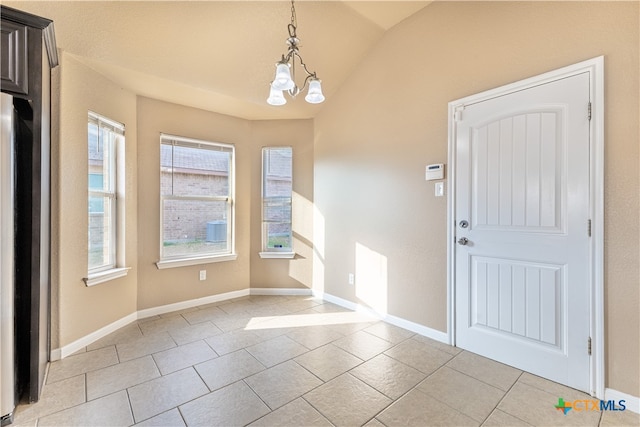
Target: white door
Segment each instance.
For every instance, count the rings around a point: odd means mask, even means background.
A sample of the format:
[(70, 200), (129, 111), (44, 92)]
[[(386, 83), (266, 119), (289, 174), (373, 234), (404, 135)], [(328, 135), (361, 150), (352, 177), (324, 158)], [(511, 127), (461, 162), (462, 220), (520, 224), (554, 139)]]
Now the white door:
[(456, 122), (455, 161), (455, 297), (456, 345), (465, 349), (584, 391), (590, 389), (590, 359), (588, 347), (590, 324), (589, 182), (590, 160), (589, 73), (586, 72), (466, 106)]

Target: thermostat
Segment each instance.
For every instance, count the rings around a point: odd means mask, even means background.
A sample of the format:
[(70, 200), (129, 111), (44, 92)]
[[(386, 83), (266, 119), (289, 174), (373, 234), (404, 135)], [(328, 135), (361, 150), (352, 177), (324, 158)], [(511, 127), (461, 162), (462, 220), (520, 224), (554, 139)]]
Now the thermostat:
[(444, 178), (444, 164), (434, 164), (426, 166), (425, 179), (426, 180), (428, 181), (433, 180), (439, 180)]

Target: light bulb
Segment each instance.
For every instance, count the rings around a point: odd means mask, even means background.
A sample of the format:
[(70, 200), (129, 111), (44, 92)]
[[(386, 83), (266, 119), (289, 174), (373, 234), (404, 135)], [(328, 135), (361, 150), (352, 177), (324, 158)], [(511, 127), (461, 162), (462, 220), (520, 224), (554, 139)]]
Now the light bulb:
[(293, 88), (295, 84), (291, 77), (290, 69), (290, 65), (286, 62), (281, 61), (276, 64), (277, 65), (275, 78), (272, 83), (272, 87), (277, 90), (283, 91), (284, 90), (289, 90)]
[(274, 106), (278, 106), (286, 104), (286, 100), (284, 96), (282, 91), (280, 90), (275, 89), (272, 84), (270, 88), (270, 92), (269, 96), (267, 100), (267, 103)]
[(312, 104), (316, 104), (321, 103), (325, 100), (325, 98), (322, 92), (321, 84), (320, 80), (316, 78), (312, 78), (309, 83), (308, 93), (305, 97), (306, 101)]

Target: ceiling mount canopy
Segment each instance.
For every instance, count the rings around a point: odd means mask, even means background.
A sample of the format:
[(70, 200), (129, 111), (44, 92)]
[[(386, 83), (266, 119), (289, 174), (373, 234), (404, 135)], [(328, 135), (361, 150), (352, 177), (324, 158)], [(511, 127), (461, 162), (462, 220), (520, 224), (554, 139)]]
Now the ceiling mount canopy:
[[(282, 55), (281, 60), (276, 63), (276, 72), (275, 77), (271, 84), (269, 97), (266, 101), (271, 105), (277, 106), (286, 104), (285, 91), (293, 98), (294, 98), (308, 86), (308, 90), (305, 100), (312, 104), (317, 104), (323, 102), (325, 98), (322, 92), (321, 82), (317, 77), (315, 71), (310, 73), (299, 52), (299, 40), (296, 35), (297, 25), (297, 21), (294, 1), (291, 1), (291, 21), (288, 25), (288, 32), (289, 36), (286, 41), (288, 48), (287, 53)], [(296, 58), (305, 74), (305, 78), (301, 87), (296, 84)]]

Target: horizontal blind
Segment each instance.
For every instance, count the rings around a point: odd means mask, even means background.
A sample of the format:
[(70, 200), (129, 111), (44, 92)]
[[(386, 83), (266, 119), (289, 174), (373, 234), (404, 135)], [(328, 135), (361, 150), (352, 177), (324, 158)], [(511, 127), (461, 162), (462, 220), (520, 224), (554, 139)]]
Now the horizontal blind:
[(204, 149), (213, 151), (228, 152), (234, 152), (234, 145), (207, 141), (188, 138), (172, 135), (161, 133), (161, 144), (190, 148)]
[(96, 113), (90, 111), (88, 115), (88, 122), (97, 126), (101, 128), (105, 128), (114, 133), (124, 136), (125, 130), (125, 125), (101, 116)]

